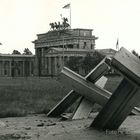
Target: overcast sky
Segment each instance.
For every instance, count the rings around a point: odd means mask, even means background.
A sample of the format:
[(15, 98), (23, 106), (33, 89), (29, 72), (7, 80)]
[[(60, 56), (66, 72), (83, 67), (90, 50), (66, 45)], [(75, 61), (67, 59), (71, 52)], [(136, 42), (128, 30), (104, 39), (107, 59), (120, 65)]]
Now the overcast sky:
[(119, 47), (123, 46), (130, 51), (134, 49), (140, 54), (140, 41), (139, 37), (140, 31), (140, 0), (0, 0), (0, 41), (3, 45), (0, 46), (0, 53), (11, 53), (15, 49), (19, 50), (22, 53), (24, 49), (28, 47), (34, 53), (34, 44), (31, 42), (36, 39), (36, 34), (43, 33), (47, 32), (50, 28), (49, 23), (52, 22), (57, 22), (62, 20), (60, 14), (69, 18), (69, 10), (61, 8), (66, 4), (71, 3), (71, 22), (72, 28), (86, 28), (93, 29), (93, 35), (94, 35), (100, 38), (96, 42), (96, 48), (98, 49), (109, 48), (116, 49), (117, 38), (119, 38)]

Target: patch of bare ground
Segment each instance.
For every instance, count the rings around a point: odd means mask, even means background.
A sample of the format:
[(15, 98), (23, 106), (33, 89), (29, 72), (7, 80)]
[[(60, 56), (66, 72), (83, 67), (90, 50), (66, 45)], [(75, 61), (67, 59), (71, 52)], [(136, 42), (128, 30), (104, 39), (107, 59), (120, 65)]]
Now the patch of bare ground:
[(2, 118), (0, 120), (0, 140), (139, 140), (140, 138), (140, 116), (128, 116), (128, 117), (117, 131), (107, 131), (109, 130), (103, 131), (99, 131), (89, 128), (90, 123), (93, 121), (94, 115), (90, 118), (85, 120), (77, 120), (71, 121), (69, 120), (63, 121), (59, 118), (49, 118), (45, 115), (34, 115), (30, 116), (24, 117)]

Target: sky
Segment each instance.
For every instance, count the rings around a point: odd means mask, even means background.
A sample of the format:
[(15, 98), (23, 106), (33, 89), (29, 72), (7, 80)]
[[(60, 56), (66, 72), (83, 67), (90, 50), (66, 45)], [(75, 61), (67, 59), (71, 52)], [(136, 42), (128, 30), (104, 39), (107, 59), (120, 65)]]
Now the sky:
[(140, 40), (139, 36), (140, 32), (140, 0), (0, 0), (0, 41), (3, 45), (0, 45), (0, 53), (11, 53), (15, 49), (23, 53), (24, 48), (29, 48), (34, 54), (34, 44), (31, 42), (38, 38), (37, 37), (36, 34), (45, 33), (49, 31), (50, 27), (49, 23), (61, 21), (61, 14), (69, 19), (70, 15), (70, 10), (62, 8), (64, 6), (69, 3), (71, 4), (71, 28), (84, 28), (93, 29), (93, 34), (99, 38), (96, 42), (96, 49), (102, 49), (109, 48), (116, 49), (117, 38), (119, 43), (119, 48), (124, 47), (130, 51), (134, 50), (140, 54)]

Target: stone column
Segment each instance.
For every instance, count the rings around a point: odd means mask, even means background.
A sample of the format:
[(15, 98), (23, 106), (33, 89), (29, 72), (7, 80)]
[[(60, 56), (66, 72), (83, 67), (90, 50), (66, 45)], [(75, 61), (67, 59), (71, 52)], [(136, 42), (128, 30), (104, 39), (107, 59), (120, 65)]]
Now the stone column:
[(51, 74), (53, 77), (54, 73), (54, 67), (55, 69), (54, 61), (54, 57), (51, 57)]
[(66, 58), (66, 64), (69, 60), (69, 57), (67, 55)]
[(4, 76), (4, 61), (2, 61), (2, 76)]
[(48, 57), (44, 58), (46, 59), (46, 65), (45, 63), (46, 67), (46, 75), (48, 75)]
[(42, 57), (41, 62), (41, 71), (44, 71), (44, 62), (45, 62), (44, 58), (45, 60), (44, 55), (44, 48), (42, 48), (41, 51), (41, 59)]
[(57, 59), (55, 55), (54, 60), (54, 75), (57, 75)]
[(2, 61), (0, 61), (0, 76), (2, 76)]
[(63, 56), (60, 56), (59, 59), (60, 69), (59, 67), (60, 71), (62, 70), (63, 62)]
[(22, 70), (23, 76), (24, 78), (25, 74), (25, 62), (23, 60), (22, 64), (23, 72)]
[(56, 56), (56, 75), (60, 74), (59, 73), (60, 66), (59, 62), (59, 58), (60, 57)]
[(31, 69), (32, 69), (32, 65), (30, 60), (29, 62), (29, 76), (33, 75), (32, 74)]
[(48, 57), (48, 75), (52, 74), (51, 73), (51, 57)]
[(67, 61), (71, 60), (70, 59), (69, 55), (68, 57), (67, 55)]
[(9, 73), (8, 74), (11, 78), (12, 74), (11, 76), (12, 66), (11, 67), (12, 64), (11, 63), (13, 62), (9, 61)]
[(35, 76), (39, 76), (39, 71), (38, 67), (39, 63), (38, 56), (39, 58), (37, 49), (35, 49), (35, 54), (34, 67), (34, 74)]

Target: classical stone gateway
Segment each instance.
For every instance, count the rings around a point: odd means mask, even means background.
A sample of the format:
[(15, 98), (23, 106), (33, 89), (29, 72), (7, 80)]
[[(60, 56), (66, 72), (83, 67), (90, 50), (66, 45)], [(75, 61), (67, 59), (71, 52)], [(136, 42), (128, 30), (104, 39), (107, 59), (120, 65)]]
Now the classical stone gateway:
[[(135, 114), (140, 113), (140, 109), (136, 107), (140, 99), (140, 60), (135, 56), (129, 52), (124, 48), (121, 48), (119, 52), (117, 52), (113, 58), (106, 58), (95, 68), (85, 77), (83, 77), (77, 74), (66, 68), (63, 69), (61, 73), (59, 78), (62, 83), (66, 86), (70, 87), (72, 89), (65, 98), (58, 103), (48, 114), (48, 116), (55, 116), (60, 115), (59, 110), (62, 114), (71, 104), (75, 102), (75, 99), (79, 98), (81, 96), (86, 99), (82, 105), (82, 109), (81, 110), (81, 105), (79, 106), (78, 104), (78, 108), (74, 113), (73, 117), (75, 116), (79, 118), (80, 114), (88, 115), (85, 113), (89, 113), (90, 109), (95, 102), (101, 105), (102, 107), (101, 111), (99, 113), (93, 121), (90, 126), (91, 127), (98, 129), (105, 130), (115, 130), (119, 128), (119, 127), (129, 114), (132, 112)], [(105, 72), (109, 70), (109, 67), (111, 67), (121, 75), (123, 79), (120, 83), (119, 85), (113, 93), (108, 92), (108, 91), (103, 88), (103, 82), (94, 83), (97, 82), (105, 73)], [(104, 78), (103, 81), (105, 81)], [(80, 96), (77, 95), (79, 94)]]
[(37, 35), (38, 39), (32, 42), (35, 44), (35, 64), (36, 62), (35, 74), (41, 76), (55, 76), (59, 74), (65, 64), (70, 58), (71, 57), (80, 56), (78, 57), (83, 57), (88, 53), (92, 54), (95, 50), (94, 51), (95, 44), (95, 40), (98, 38), (93, 35), (92, 34), (92, 30), (90, 29), (67, 29), (63, 30), (59, 29), (61, 30), (52, 30), (46, 33)]
[[(74, 29), (64, 29), (64, 30), (60, 28), (61, 29), (53, 29), (43, 34), (39, 34), (37, 35), (37, 39), (34, 41), (33, 42), (35, 45), (35, 75), (38, 76), (56, 76), (59, 74), (63, 67), (70, 58), (75, 57), (79, 57), (83, 58), (84, 57), (88, 54), (93, 55), (95, 51), (95, 41), (99, 38), (93, 35), (92, 34), (92, 29), (82, 29), (78, 28)], [(116, 51), (112, 49), (108, 49), (100, 50), (96, 49), (96, 50), (105, 55), (114, 55)], [(79, 73), (83, 74), (84, 76), (84, 70), (80, 68), (79, 69)]]

